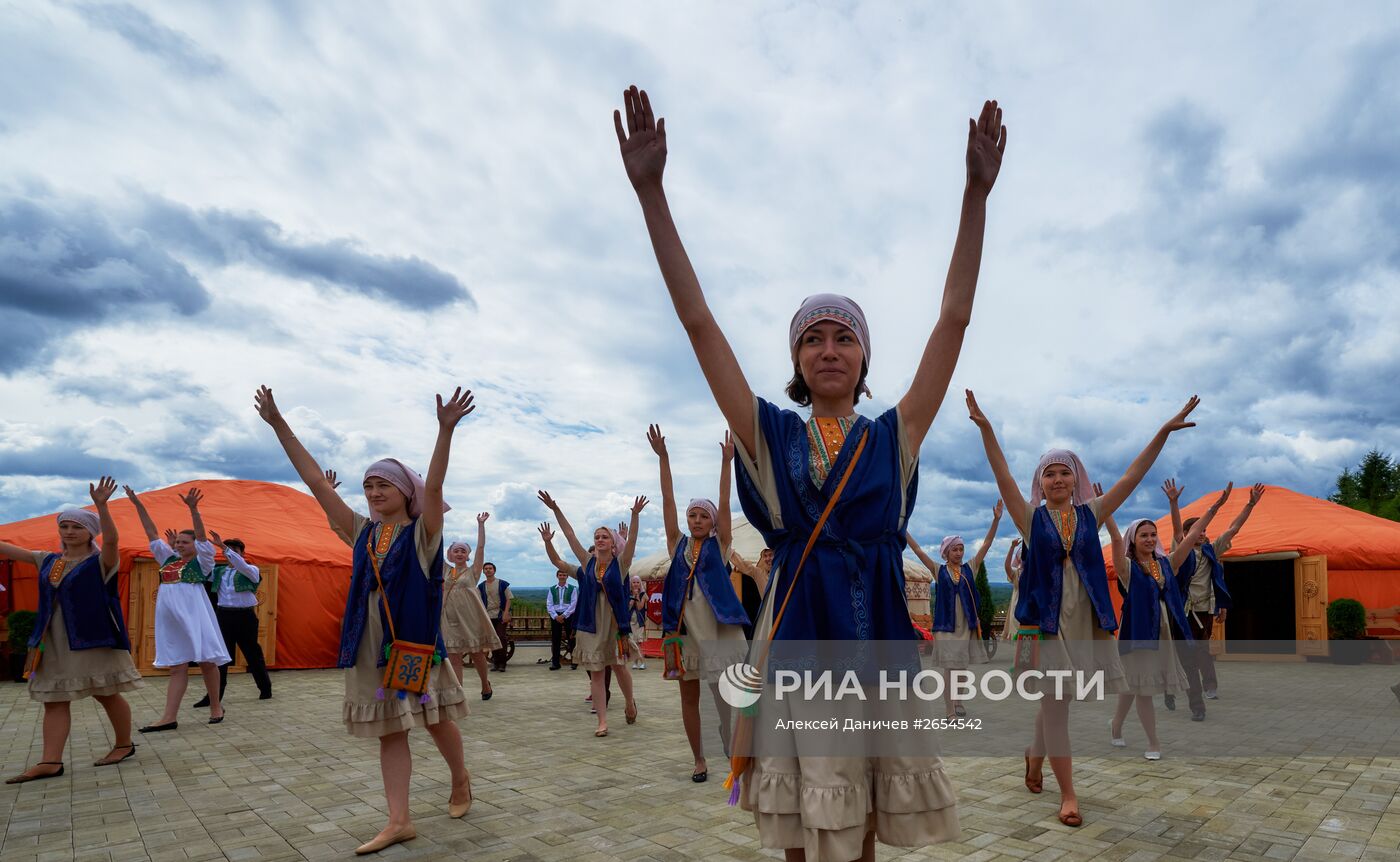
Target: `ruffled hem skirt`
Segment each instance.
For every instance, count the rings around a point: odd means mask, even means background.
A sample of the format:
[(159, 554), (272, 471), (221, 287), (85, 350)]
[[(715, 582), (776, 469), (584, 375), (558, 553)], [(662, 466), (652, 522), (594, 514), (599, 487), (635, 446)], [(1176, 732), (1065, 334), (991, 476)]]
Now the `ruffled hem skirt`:
[[(620, 657), (618, 651), (619, 630), (610, 605), (600, 590), (595, 609), (595, 632), (577, 631), (575, 649), (573, 655), (574, 662), (588, 671), (604, 671), (608, 666), (621, 664), (627, 657)], [(629, 646), (629, 656), (633, 652)]]
[(181, 666), (191, 662), (223, 665), (231, 661), (212, 605), (205, 587), (200, 584), (177, 582), (161, 584), (157, 592), (155, 615), (155, 634), (156, 654), (153, 664), (157, 667), (167, 668)]
[(685, 632), (682, 636), (681, 653), (682, 679), (686, 681), (702, 680), (708, 683), (716, 682), (728, 666), (747, 660), (749, 645), (741, 626), (719, 623), (702, 591), (697, 588), (693, 597), (687, 600), (683, 621)]
[(491, 652), (502, 647), (477, 590), (462, 582), (452, 586), (444, 604), (442, 616), (442, 635), (448, 655), (468, 655)]
[(38, 702), (70, 702), (93, 696), (106, 696), (140, 688), (144, 685), (139, 671), (135, 668), (130, 652), (124, 649), (102, 648), (70, 650), (61, 608), (55, 607), (50, 625), (43, 639), (43, 653), (38, 668), (28, 681), (28, 693), (31, 700)]

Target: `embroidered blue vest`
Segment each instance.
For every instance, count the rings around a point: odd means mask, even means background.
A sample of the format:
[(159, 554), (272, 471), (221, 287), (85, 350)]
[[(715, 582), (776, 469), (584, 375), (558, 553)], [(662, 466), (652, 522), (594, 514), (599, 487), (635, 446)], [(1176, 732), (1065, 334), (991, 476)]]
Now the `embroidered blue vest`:
[(39, 596), (36, 622), (28, 646), (38, 647), (51, 618), (55, 601), (62, 612), (69, 648), (75, 650), (102, 648), (129, 650), (130, 645), (123, 619), (118, 591), (118, 579), (115, 575), (108, 581), (103, 580), (99, 553), (95, 553), (67, 569), (56, 588), (50, 584), (48, 576), (61, 554), (48, 554), (39, 569)]
[(955, 596), (961, 603), (969, 629), (980, 634), (980, 619), (974, 583), (974, 576), (969, 564), (965, 563), (962, 566), (962, 576), (959, 584), (955, 585), (945, 563), (939, 566), (937, 574), (937, 583), (934, 598), (933, 616), (931, 632), (954, 632), (956, 625), (956, 615), (954, 609)]
[[(499, 610), (492, 619), (499, 621), (508, 608), (505, 596), (505, 591), (509, 587), (509, 583), (500, 578), (496, 578), (497, 596)], [(486, 593), (487, 583), (484, 579), (478, 584), (477, 588), (484, 606), (489, 606)]]
[[(1061, 595), (1066, 557), (1059, 533), (1046, 507), (1042, 504), (1032, 515), (1023, 570), (1018, 583), (1019, 595), (1015, 616), (1024, 625), (1037, 625), (1046, 634), (1058, 634)], [(1098, 536), (1098, 525), (1090, 505), (1082, 504), (1076, 507), (1077, 527), (1070, 555), (1089, 598), (1098, 627), (1105, 631), (1116, 631), (1118, 624), (1108, 591), (1107, 573)]]
[(692, 584), (687, 594), (685, 585), (690, 572), (690, 565), (685, 553), (694, 539), (688, 535), (678, 545), (663, 584), (662, 628), (665, 633), (675, 632), (680, 622), (682, 603), (693, 594), (696, 582), (719, 624), (745, 626), (750, 623), (739, 597), (735, 594), (726, 563), (723, 559), (718, 537), (707, 537), (702, 541)]
[(1165, 602), (1168, 613), (1186, 641), (1192, 640), (1180, 592), (1172, 587), (1174, 581), (1169, 559), (1158, 554), (1157, 559), (1163, 575), (1166, 589), (1159, 588), (1156, 582), (1141, 566), (1135, 558), (1130, 560), (1129, 586), (1123, 606), (1123, 621), (1118, 644), (1120, 654), (1126, 654), (1134, 650), (1158, 650), (1161, 622), (1160, 603)]
[[(577, 631), (596, 634), (596, 605), (600, 587), (596, 575), (596, 557), (590, 557), (586, 567), (576, 570), (578, 582), (579, 596), (575, 617)], [(602, 587), (617, 623), (619, 634), (631, 634), (630, 615), (628, 611), (628, 601), (617, 558), (613, 557), (604, 575)]]
[[(430, 571), (423, 572), (413, 540), (417, 518), (402, 527), (383, 561), (380, 576), (385, 586), (380, 599), (380, 612), (382, 619), (382, 643), (391, 643), (386, 607), (392, 615), (398, 639), (419, 644), (435, 644), (440, 655), (447, 655), (440, 634), (443, 571), (443, 562), (440, 546), (431, 550), (429, 557), (432, 561)], [(353, 545), (353, 571), (342, 628), (337, 667), (345, 668), (353, 667), (368, 615), (368, 596), (377, 586), (370, 559), (369, 538), (378, 536), (378, 522), (367, 522)], [(376, 658), (376, 665), (382, 667), (388, 662), (382, 650)]]
[[(1232, 606), (1231, 598), (1225, 583), (1223, 565), (1218, 559), (1213, 544), (1206, 541), (1200, 549), (1212, 566), (1212, 579), (1217, 610), (1228, 609)], [(1197, 550), (1193, 549), (1188, 556), (1176, 576), (1176, 581), (1183, 604), (1188, 596), (1189, 586), (1198, 565), (1196, 556)]]

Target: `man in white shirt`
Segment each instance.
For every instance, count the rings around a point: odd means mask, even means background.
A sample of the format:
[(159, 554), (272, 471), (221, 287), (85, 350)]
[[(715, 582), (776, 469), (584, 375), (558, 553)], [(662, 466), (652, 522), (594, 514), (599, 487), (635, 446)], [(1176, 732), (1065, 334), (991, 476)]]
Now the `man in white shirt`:
[[(547, 592), (546, 607), (551, 620), (551, 659), (550, 670), (558, 670), (561, 665), (561, 650), (563, 643), (573, 641), (573, 619), (577, 604), (577, 587), (571, 583), (567, 573), (558, 572), (558, 584), (549, 588)], [(571, 667), (576, 669), (576, 663)]]
[[(259, 640), (259, 622), (255, 609), (258, 603), (257, 591), (261, 584), (260, 569), (247, 562), (243, 555), (247, 550), (240, 539), (223, 540), (218, 533), (211, 530), (208, 535), (222, 548), (227, 563), (216, 566), (209, 582), (211, 597), (230, 660), (219, 668), (221, 700), (227, 684), (228, 668), (235, 656), (235, 646), (243, 652), (248, 671), (258, 687), (261, 699), (270, 699), (272, 695), (270, 679)], [(196, 703), (196, 707), (208, 707), (208, 697)]]

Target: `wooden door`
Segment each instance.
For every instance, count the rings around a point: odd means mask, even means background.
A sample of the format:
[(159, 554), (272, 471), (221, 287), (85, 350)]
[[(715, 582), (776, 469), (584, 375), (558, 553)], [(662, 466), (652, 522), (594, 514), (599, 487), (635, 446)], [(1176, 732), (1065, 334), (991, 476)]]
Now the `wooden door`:
[[(144, 675), (167, 675), (168, 670), (154, 666), (155, 650), (155, 601), (160, 584), (159, 569), (153, 559), (135, 559), (130, 573), (129, 612), (127, 616), (128, 632), (133, 648), (133, 660), (138, 670)], [(259, 621), (259, 642), (262, 647), (266, 664), (271, 667), (276, 662), (276, 638), (278, 566), (273, 563), (259, 566), (264, 581), (258, 592), (259, 602), (256, 611)], [(239, 652), (230, 670), (234, 672), (242, 672), (247, 669), (243, 654)]]
[(1327, 578), (1327, 559), (1325, 555), (1299, 557), (1294, 563), (1295, 593), (1295, 615), (1298, 656), (1329, 656), (1329, 651), (1326, 609), (1328, 601)]

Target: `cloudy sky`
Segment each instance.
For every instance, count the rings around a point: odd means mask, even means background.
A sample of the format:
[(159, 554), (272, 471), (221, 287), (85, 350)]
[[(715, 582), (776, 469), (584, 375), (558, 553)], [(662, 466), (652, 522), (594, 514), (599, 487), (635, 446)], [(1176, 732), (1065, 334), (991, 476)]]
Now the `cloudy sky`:
[[(1319, 4), (849, 4), (395, 4), (141, 4), (66, 2), (0, 6), (0, 478), (0, 522), (42, 514), (84, 497), (86, 482), (103, 471), (142, 489), (208, 476), (295, 483), (295, 476), (250, 401), (265, 382), (321, 463), (351, 475), (389, 453), (423, 470), (435, 436), (433, 393), (470, 386), (480, 407), (459, 429), (448, 484), (450, 534), (468, 535), (473, 512), (492, 511), (489, 553), (519, 585), (549, 579), (532, 526), (544, 515), (533, 489), (551, 489), (577, 526), (622, 518), (631, 495), (658, 489), (645, 425), (663, 424), (683, 497), (715, 494), (722, 422), (670, 306), (619, 158), (610, 115), (627, 83), (644, 85), (668, 124), (670, 201), (713, 308), (758, 393), (778, 402), (788, 375), (786, 321), (806, 293), (843, 291), (863, 303), (874, 334), (871, 415), (899, 400), (934, 320), (957, 220), (967, 120), (987, 97), (1003, 102), (1010, 141), (991, 210), (975, 317), (947, 400), (924, 446), (913, 533), (929, 544), (945, 533), (982, 534), (996, 493), (959, 393), (974, 387), (1021, 477), (1050, 444), (1078, 449), (1094, 476), (1110, 481), (1189, 394), (1200, 393), (1199, 427), (1175, 437), (1124, 516), (1162, 514), (1161, 479), (1179, 476), (1191, 499), (1228, 481), (1278, 483), (1320, 496), (1369, 447), (1398, 448), (1400, 354), (1400, 31), (1387, 4), (1349, 4), (1345, 16)], [(660, 549), (659, 506), (643, 517), (650, 550)]]

